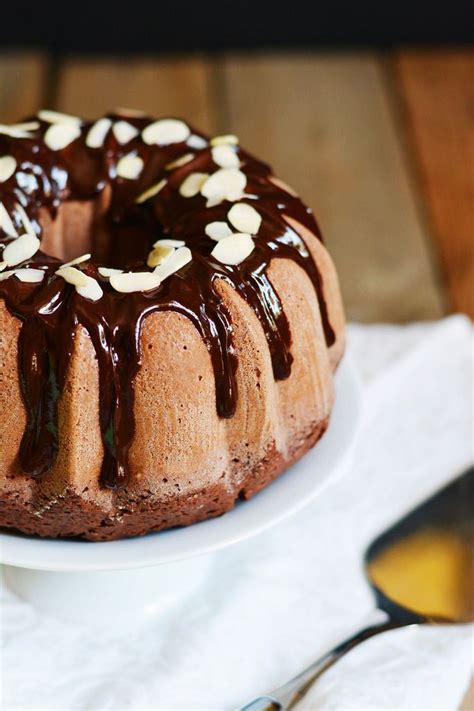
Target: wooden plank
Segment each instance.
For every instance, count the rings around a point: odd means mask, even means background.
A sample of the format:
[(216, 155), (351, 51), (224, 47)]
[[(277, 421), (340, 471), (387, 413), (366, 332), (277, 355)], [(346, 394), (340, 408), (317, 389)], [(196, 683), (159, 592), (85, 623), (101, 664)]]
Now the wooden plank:
[(386, 91), (381, 67), (372, 55), (323, 55), (298, 53), (245, 56), (231, 55), (226, 58), (223, 71), (227, 94), (228, 128), (240, 134), (243, 144), (269, 160), (281, 176), (296, 188), (315, 211), (339, 270), (346, 308), (350, 318), (366, 321), (380, 320), (397, 321), (437, 317), (443, 313), (442, 300), (429, 252), (427, 239), (419, 214)]
[(125, 107), (139, 109), (156, 116), (171, 115), (183, 117), (196, 126), (207, 131), (214, 131), (217, 119), (213, 107), (218, 103), (213, 101), (214, 84), (210, 64), (200, 56), (186, 58), (138, 59), (130, 58), (101, 60), (79, 59), (67, 61), (60, 70), (56, 106), (60, 110), (93, 117), (117, 107)]
[(474, 51), (458, 51), (402, 51), (394, 61), (400, 98), (406, 113), (411, 131), (409, 135), (420, 182), (426, 196), (427, 212), (445, 276), (452, 309), (465, 311), (474, 317), (474, 112)]
[(34, 53), (1, 52), (0, 57), (0, 121), (7, 123), (18, 121), (35, 112), (41, 107), (47, 93), (47, 61), (43, 55)]

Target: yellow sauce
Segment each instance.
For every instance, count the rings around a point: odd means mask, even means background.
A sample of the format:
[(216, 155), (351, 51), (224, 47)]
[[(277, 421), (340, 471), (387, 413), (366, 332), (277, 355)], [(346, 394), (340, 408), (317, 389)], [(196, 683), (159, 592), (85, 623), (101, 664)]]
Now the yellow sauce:
[(387, 597), (417, 613), (429, 616), (438, 616), (459, 621), (472, 619), (474, 611), (474, 564), (472, 548), (468, 540), (456, 531), (431, 528), (424, 528), (386, 547), (368, 565), (369, 576), (378, 588), (382, 590)]

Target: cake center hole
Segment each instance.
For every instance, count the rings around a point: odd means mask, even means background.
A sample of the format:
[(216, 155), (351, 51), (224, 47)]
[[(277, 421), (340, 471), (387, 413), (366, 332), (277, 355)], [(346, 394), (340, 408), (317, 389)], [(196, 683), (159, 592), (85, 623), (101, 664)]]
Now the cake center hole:
[(99, 215), (94, 202), (66, 202), (61, 205), (53, 222), (49, 217), (42, 220), (42, 251), (65, 262), (87, 253), (91, 254), (94, 261), (107, 267), (118, 267), (143, 265), (151, 248), (152, 243), (160, 237), (159, 227), (152, 223), (144, 211), (132, 210), (115, 215), (109, 211), (105, 214)]

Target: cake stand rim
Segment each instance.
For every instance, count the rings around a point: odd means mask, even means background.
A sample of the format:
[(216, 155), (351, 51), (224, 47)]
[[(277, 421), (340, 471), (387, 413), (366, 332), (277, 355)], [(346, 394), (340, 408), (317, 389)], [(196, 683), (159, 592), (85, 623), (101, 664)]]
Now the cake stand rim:
[[(362, 415), (362, 387), (359, 375), (350, 356), (346, 352), (335, 375), (335, 400), (328, 429), (318, 444), (278, 478), (250, 500), (240, 503), (233, 509), (222, 516), (185, 527), (167, 530), (133, 538), (104, 542), (58, 539), (48, 539), (24, 535), (3, 529), (0, 533), (0, 562), (5, 565), (38, 570), (64, 572), (128, 570), (172, 563), (213, 552), (253, 537), (295, 514), (307, 505), (347, 469), (356, 441)], [(312, 476), (310, 471), (314, 465), (319, 471), (319, 477)]]

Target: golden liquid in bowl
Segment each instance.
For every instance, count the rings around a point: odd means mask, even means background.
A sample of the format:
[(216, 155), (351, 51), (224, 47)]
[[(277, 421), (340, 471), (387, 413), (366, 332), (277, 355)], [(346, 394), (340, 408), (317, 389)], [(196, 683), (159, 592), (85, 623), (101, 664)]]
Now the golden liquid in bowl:
[(419, 614), (440, 617), (458, 621), (472, 620), (474, 616), (474, 560), (472, 543), (467, 536), (456, 530), (435, 528), (423, 528), (407, 536), (388, 545), (372, 560), (368, 563), (368, 573), (373, 583), (391, 600)]

